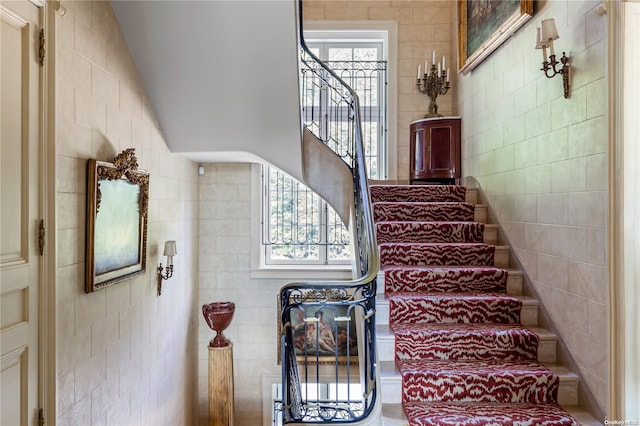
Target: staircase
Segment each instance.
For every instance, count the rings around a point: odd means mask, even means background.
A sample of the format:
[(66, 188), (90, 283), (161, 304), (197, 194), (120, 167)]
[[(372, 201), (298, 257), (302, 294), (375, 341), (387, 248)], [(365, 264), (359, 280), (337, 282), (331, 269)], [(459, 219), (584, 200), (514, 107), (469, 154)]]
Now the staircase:
[(458, 186), (412, 185), (371, 185), (371, 192), (381, 266), (377, 307), (377, 338), (385, 425), (559, 425), (598, 424), (588, 414), (577, 409), (578, 377), (556, 363), (556, 336), (538, 326), (538, 301), (522, 295), (522, 272), (509, 269), (509, 247), (497, 245), (497, 226), (487, 224), (487, 207), (476, 204), (477, 190)]

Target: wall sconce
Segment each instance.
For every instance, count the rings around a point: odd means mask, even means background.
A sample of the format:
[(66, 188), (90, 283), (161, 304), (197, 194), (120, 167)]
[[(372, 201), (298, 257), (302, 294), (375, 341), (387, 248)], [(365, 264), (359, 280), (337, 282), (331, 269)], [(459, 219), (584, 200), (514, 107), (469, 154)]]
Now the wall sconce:
[[(558, 74), (562, 74), (564, 93), (564, 97), (568, 99), (570, 90), (569, 75), (570, 67), (569, 60), (570, 58), (566, 56), (564, 51), (559, 63), (557, 60), (554, 50), (553, 40), (558, 40), (559, 35), (553, 18), (541, 20), (540, 26), (536, 28), (536, 49), (542, 49), (543, 53), (543, 67), (540, 69), (545, 72), (546, 77), (551, 78)], [(550, 48), (550, 53), (549, 60), (547, 60), (546, 48)], [(562, 68), (557, 69), (557, 65), (562, 63)]]
[(174, 269), (173, 258), (177, 253), (176, 245), (176, 241), (171, 240), (165, 242), (164, 249), (164, 255), (167, 259), (167, 267), (163, 269), (162, 262), (157, 269), (158, 273), (158, 296), (161, 296), (162, 282), (163, 280), (167, 280), (172, 277)]

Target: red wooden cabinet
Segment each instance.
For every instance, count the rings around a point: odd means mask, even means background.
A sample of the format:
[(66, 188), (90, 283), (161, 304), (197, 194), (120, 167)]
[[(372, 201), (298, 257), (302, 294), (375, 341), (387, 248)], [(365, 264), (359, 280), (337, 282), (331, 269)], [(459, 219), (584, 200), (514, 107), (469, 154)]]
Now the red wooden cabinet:
[(460, 129), (461, 117), (440, 117), (417, 120), (410, 124), (410, 182), (418, 181), (454, 184), (460, 177), (461, 151), (460, 147), (461, 141), (461, 133)]

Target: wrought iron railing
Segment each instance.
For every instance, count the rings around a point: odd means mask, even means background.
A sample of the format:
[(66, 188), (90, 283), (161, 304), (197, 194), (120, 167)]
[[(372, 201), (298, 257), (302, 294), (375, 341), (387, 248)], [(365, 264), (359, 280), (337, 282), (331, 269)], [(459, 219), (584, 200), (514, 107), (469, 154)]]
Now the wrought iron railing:
[(345, 161), (353, 173), (355, 215), (351, 230), (357, 279), (350, 281), (305, 282), (288, 284), (280, 290), (281, 329), (282, 397), (280, 404), (283, 423), (347, 423), (362, 420), (371, 414), (378, 396), (376, 377), (375, 314), (376, 277), (379, 267), (379, 263), (366, 169), (366, 159), (363, 148), (359, 101), (356, 93), (309, 51), (302, 35), (302, 5), (298, 2), (300, 30), (301, 99), (306, 99), (305, 90), (327, 97), (326, 102), (302, 104), (305, 126)]
[[(354, 60), (350, 61), (342, 60), (340, 61), (323, 61), (323, 66), (334, 73), (357, 93), (359, 98), (362, 135), (368, 175), (369, 179), (386, 179), (385, 171), (387, 164), (386, 152), (387, 136), (387, 60), (369, 61)], [(325, 94), (313, 83), (316, 78), (314, 72), (307, 72), (302, 75), (301, 85), (304, 89), (301, 94), (303, 107), (305, 114), (302, 119), (308, 122), (313, 122), (312, 118), (305, 115), (315, 112), (320, 108), (327, 110), (327, 103), (333, 99)], [(338, 114), (333, 114), (335, 118), (349, 119), (349, 114), (344, 111), (338, 111)], [(326, 137), (325, 133), (316, 127), (317, 131), (316, 135)], [(349, 108), (348, 104), (335, 106), (338, 107)]]

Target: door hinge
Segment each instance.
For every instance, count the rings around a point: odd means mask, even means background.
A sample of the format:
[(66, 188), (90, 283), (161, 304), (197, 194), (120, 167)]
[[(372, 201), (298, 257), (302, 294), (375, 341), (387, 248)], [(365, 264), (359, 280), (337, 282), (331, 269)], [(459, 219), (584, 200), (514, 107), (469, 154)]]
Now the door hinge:
[(45, 52), (46, 54), (45, 46), (46, 42), (44, 29), (41, 29), (40, 32), (39, 54), (39, 61), (41, 66), (43, 66), (45, 62)]
[(44, 426), (45, 424), (44, 416), (44, 412), (42, 408), (40, 408), (38, 414), (38, 422), (39, 426)]
[(39, 227), (39, 236), (38, 240), (39, 242), (39, 248), (40, 256), (43, 256), (45, 243), (45, 228), (44, 221), (45, 220), (41, 219)]

